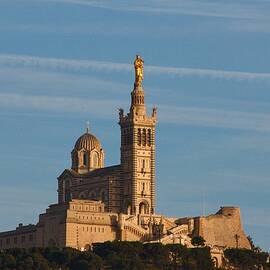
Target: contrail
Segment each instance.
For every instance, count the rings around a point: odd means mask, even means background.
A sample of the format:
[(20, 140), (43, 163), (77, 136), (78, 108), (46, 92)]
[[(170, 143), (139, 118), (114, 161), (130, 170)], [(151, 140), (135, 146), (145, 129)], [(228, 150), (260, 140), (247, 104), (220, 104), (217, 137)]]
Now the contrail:
[[(205, 127), (222, 128), (241, 130), (251, 130), (261, 132), (270, 132), (270, 128), (269, 124), (270, 120), (270, 115), (266, 113), (254, 113), (243, 111), (236, 111), (220, 109), (212, 109), (197, 107), (169, 106), (167, 105), (157, 104), (160, 112), (160, 118), (161, 122), (178, 125), (201, 126)], [(73, 113), (89, 113), (100, 119), (112, 119), (112, 113), (117, 111), (116, 108), (121, 104), (125, 102), (123, 101), (105, 99), (107, 100), (90, 100), (79, 98), (42, 96), (22, 95), (18, 94), (0, 93), (0, 107), (23, 108), (45, 111), (51, 111)]]
[[(114, 71), (119, 72), (129, 72), (134, 68), (131, 64), (112, 62), (100, 61), (86, 60), (66, 59), (50, 58), (22, 55), (0, 54), (0, 65), (11, 67), (45, 69), (45, 70), (62, 71), (72, 71), (76, 72), (92, 70), (98, 72), (110, 72)], [(229, 71), (212, 69), (194, 68), (179, 67), (149, 66), (145, 65), (145, 70), (148, 74), (157, 75), (167, 75), (179, 77), (192, 77), (207, 78), (242, 81), (261, 81), (270, 82), (270, 73), (258, 73), (234, 71)]]

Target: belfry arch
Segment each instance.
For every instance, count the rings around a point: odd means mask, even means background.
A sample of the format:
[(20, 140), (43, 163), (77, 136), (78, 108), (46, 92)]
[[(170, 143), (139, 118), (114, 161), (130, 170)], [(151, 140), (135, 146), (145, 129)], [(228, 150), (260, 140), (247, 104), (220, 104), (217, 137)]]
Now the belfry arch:
[(143, 201), (139, 203), (139, 214), (149, 214), (149, 204), (145, 201)]

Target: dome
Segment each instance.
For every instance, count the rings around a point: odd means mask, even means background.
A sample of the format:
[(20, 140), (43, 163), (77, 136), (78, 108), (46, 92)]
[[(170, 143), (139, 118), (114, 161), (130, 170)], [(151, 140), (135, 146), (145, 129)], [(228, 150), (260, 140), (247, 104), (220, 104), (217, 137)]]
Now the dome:
[(81, 136), (78, 139), (75, 144), (74, 148), (71, 153), (72, 165), (72, 169), (81, 174), (87, 173), (91, 171), (96, 169), (103, 168), (104, 166), (104, 152), (98, 139), (93, 135), (89, 133), (88, 128), (85, 133)]
[(87, 132), (80, 137), (79, 137), (75, 144), (74, 149), (78, 151), (82, 149), (84, 149), (88, 151), (90, 151), (95, 148), (98, 149), (102, 148), (101, 147), (100, 143), (97, 138), (93, 135)]

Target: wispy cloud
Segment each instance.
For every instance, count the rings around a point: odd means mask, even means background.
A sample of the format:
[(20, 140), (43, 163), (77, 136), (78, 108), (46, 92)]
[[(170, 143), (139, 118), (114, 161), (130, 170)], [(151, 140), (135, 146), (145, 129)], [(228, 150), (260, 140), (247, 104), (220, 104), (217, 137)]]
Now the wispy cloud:
[(190, 1), (178, 0), (164, 1), (160, 0), (158, 1), (150, 0), (142, 2), (119, 1), (113, 0), (109, 1), (81, 0), (39, 0), (39, 2), (51, 2), (65, 4), (81, 5), (99, 8), (121, 11), (146, 12), (150, 12), (154, 14), (178, 14), (198, 16), (206, 16), (228, 18), (253, 19), (269, 19), (267, 12), (270, 8), (269, 3), (265, 1), (248, 2), (240, 1), (242, 2), (230, 1), (210, 1), (188, 0)]
[(230, 71), (221, 70), (205, 69), (185, 68), (167, 67), (153, 66), (149, 66), (145, 69), (150, 73), (157, 75), (165, 74), (174, 76), (183, 77), (193, 76), (197, 77), (206, 78), (223, 79), (230, 80), (258, 80), (269, 81), (270, 79), (270, 73), (252, 73), (248, 72)]
[(153, 31), (153, 26), (152, 21), (147, 21), (147, 20), (139, 22), (132, 20), (123, 23), (123, 21), (113, 21), (109, 24), (104, 21), (93, 21), (89, 19), (89, 21), (72, 20), (64, 23), (57, 23), (52, 19), (51, 23), (45, 24), (39, 21), (29, 22), (11, 22), (8, 24), (0, 24), (0, 32), (15, 32), (47, 34), (68, 35), (85, 36), (94, 35), (104, 37), (130, 37), (130, 33), (134, 36), (144, 38), (182, 38), (191, 36), (206, 35), (216, 33), (220, 33), (221, 31), (233, 33), (233, 32), (256, 33), (270, 33), (270, 20), (265, 19), (261, 20), (248, 20), (244, 19), (240, 20), (235, 19), (229, 20), (217, 20), (214, 18), (210, 20), (204, 20), (198, 19), (191, 22), (181, 18), (177, 24), (173, 24), (169, 23), (165, 20), (162, 25), (158, 25), (159, 31)]
[(270, 132), (269, 120), (270, 122), (270, 115), (263, 113), (252, 113), (248, 112), (227, 110), (217, 109), (212, 109), (196, 107), (186, 107), (168, 106), (164, 106), (160, 105), (159, 108), (161, 112), (160, 117), (162, 121), (176, 124), (180, 124), (200, 126), (210, 127), (225, 128), (245, 130), (263, 131)]
[(122, 100), (122, 102), (110, 100), (99, 100), (76, 98), (60, 97), (38, 96), (21, 95), (17, 94), (12, 94), (0, 93), (0, 106), (5, 107), (18, 107), (30, 109), (54, 111), (65, 112), (89, 113), (100, 118), (111, 118), (113, 111), (116, 111), (119, 103), (124, 103)]
[[(24, 0), (29, 3), (34, 3), (33, 7), (39, 9), (41, 7), (48, 8), (52, 6), (48, 4), (55, 4), (60, 7), (64, 5), (71, 9), (75, 6), (89, 7), (89, 12), (92, 12), (90, 8), (98, 8), (119, 11), (130, 11), (142, 13), (142, 15), (178, 15), (178, 22), (174, 24), (169, 23), (164, 20), (163, 24), (158, 26), (159, 31), (153, 31), (153, 25), (152, 20), (142, 20), (141, 17), (137, 20), (133, 18), (127, 22), (123, 23), (121, 19), (112, 21), (108, 24), (103, 20), (91, 20), (90, 18), (86, 21), (79, 18), (70, 20), (62, 23), (52, 17), (50, 23), (46, 24), (42, 23), (38, 20), (32, 21), (15, 21), (9, 20), (9, 24), (3, 22), (0, 26), (0, 31), (11, 32), (11, 31), (44, 33), (48, 34), (79, 35), (87, 35), (92, 34), (100, 36), (130, 36), (130, 32), (134, 36), (158, 38), (162, 38), (169, 37), (173, 38), (194, 35), (204, 35), (210, 33), (220, 33), (221, 30), (232, 32), (252, 32), (269, 33), (270, 20), (268, 15), (270, 12), (270, 2), (261, 0), (257, 1), (232, 1), (228, 0), (214, 1), (191, 0), (187, 1), (183, 0), (172, 0), (168, 1), (156, 0), (150, 0), (142, 2), (135, 1), (133, 2), (129, 1), (113, 0), (108, 1), (76, 0)], [(191, 20), (186, 21), (184, 16), (180, 17), (179, 15), (190, 15), (199, 17)], [(22, 5), (21, 0), (13, 0), (12, 8), (15, 2), (19, 3), (19, 7)], [(206, 18), (203, 19), (199, 16), (214, 17), (210, 19)], [(215, 19), (220, 16), (223, 19)]]
[[(18, 55), (0, 54), (0, 65), (11, 67), (20, 67), (61, 71), (70, 71), (76, 72), (92, 70), (98, 72), (130, 72), (133, 68), (131, 64), (112, 62), (86, 60), (66, 59), (38, 57), (23, 55)], [(179, 77), (192, 77), (207, 78), (231, 80), (260, 81), (270, 82), (270, 73), (258, 73), (231, 71), (196, 68), (173, 67), (153, 66), (149, 65), (145, 67), (145, 71), (149, 74), (156, 75), (167, 75)]]
[(77, 73), (59, 72), (53, 72), (49, 70), (18, 67), (15, 68), (2, 66), (0, 70), (0, 82), (1, 80), (0, 92), (3, 92), (4, 89), (8, 89), (9, 93), (22, 93), (30, 95), (65, 95), (70, 97), (76, 95), (76, 97), (83, 97), (87, 95), (95, 96), (97, 99), (109, 94), (116, 94), (120, 97), (122, 93), (129, 91), (131, 87), (130, 84), (120, 82), (115, 80), (111, 80), (97, 76), (92, 76), (88, 74), (85, 76)]
[[(158, 105), (160, 112), (160, 121), (180, 125), (205, 126), (205, 127), (224, 128), (244, 130), (250, 130), (264, 132), (269, 132), (270, 128), (269, 124), (270, 120), (270, 115), (262, 113), (253, 113), (238, 111), (234, 111), (218, 109), (209, 109), (197, 107), (181, 107), (174, 106)], [(58, 97), (40, 96), (29, 96), (23, 95), (2, 93), (0, 96), (0, 106), (13, 108), (16, 107), (38, 110), (43, 110), (65, 112), (90, 113), (95, 116), (102, 119), (111, 119), (118, 106), (127, 105), (125, 101), (121, 100), (91, 100), (79, 98)]]
[(55, 70), (78, 71), (88, 70), (103, 71), (130, 71), (132, 67), (130, 64), (115, 63), (111, 62), (107, 62), (88, 60), (78, 60), (53, 58), (37, 57), (30, 56), (24, 55), (16, 55), (0, 54), (0, 64), (10, 66), (15, 66), (37, 68), (41, 68)]

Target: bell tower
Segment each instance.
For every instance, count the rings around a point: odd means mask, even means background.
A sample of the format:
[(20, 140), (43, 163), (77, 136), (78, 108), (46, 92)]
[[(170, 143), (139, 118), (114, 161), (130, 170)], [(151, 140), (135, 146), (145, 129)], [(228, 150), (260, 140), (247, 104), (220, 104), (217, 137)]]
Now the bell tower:
[(144, 61), (138, 54), (134, 62), (135, 74), (135, 79), (134, 88), (131, 94), (131, 104), (129, 112), (125, 116), (123, 109), (119, 109), (119, 124), (121, 128), (121, 156), (122, 178), (123, 194), (122, 203), (122, 209), (124, 213), (135, 215), (138, 214), (153, 214), (155, 211), (155, 128), (157, 121), (157, 109), (153, 107), (151, 116), (147, 115), (145, 103), (145, 94), (142, 86)]

